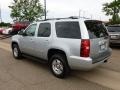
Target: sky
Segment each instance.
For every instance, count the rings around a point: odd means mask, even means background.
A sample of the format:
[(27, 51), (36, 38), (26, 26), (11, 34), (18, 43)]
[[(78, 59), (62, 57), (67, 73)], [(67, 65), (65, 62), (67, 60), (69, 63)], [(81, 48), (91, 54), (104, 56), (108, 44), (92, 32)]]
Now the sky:
[[(102, 7), (104, 6), (102, 6), (104, 3), (114, 1), (112, 0), (46, 0), (47, 4), (47, 10), (48, 12), (47, 17), (50, 18), (61, 18), (73, 16), (79, 16), (79, 14), (82, 18), (83, 16), (85, 17), (95, 19), (106, 21), (110, 18), (109, 16), (105, 16), (105, 13), (102, 12)], [(8, 6), (11, 5), (11, 4), (13, 0), (0, 0), (0, 2), (2, 21), (7, 22), (12, 22), (12, 20), (10, 16), (10, 13), (11, 11)], [(40, 0), (40, 1), (42, 4), (43, 6), (44, 4), (44, 0)]]

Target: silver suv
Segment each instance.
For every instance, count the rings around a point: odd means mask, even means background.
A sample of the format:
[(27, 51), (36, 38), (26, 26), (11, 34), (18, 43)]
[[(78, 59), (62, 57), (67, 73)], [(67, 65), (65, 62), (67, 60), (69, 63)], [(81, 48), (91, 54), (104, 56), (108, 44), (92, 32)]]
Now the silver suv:
[(118, 45), (116, 44), (120, 45), (120, 25), (110, 25), (112, 26), (107, 26), (108, 31), (110, 36), (110, 42), (112, 46), (113, 44), (116, 45), (114, 44)]
[(27, 55), (39, 58), (38, 60), (43, 60), (47, 61), (50, 68), (53, 74), (54, 75), (59, 78), (63, 78), (68, 74), (71, 69), (88, 70), (89, 70), (107, 61), (109, 58), (111, 54), (111, 50), (109, 47), (109, 38), (108, 33), (104, 25), (101, 21), (93, 20), (75, 19), (72, 18), (68, 19), (63, 19), (49, 20), (37, 22), (30, 25), (24, 30), (19, 32), (18, 35), (13, 36), (12, 38), (12, 42), (11, 46), (12, 46), (13, 55), (16, 59), (20, 59), (22, 55)]

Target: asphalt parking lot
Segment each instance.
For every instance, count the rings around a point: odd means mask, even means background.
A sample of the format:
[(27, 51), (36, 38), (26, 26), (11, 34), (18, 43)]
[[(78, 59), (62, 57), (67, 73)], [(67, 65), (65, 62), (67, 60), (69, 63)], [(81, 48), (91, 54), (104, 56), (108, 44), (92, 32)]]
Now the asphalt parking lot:
[(46, 64), (39, 63), (29, 58), (25, 58), (21, 60), (15, 60), (12, 55), (10, 47), (10, 38), (0, 39), (0, 90), (120, 90), (120, 51), (120, 47), (112, 47), (113, 51), (112, 55), (108, 63), (104, 64), (101, 66), (93, 70), (87, 72), (79, 71), (72, 71), (71, 75), (67, 78), (62, 80), (63, 79), (58, 79), (53, 76), (49, 70), (49, 69)]

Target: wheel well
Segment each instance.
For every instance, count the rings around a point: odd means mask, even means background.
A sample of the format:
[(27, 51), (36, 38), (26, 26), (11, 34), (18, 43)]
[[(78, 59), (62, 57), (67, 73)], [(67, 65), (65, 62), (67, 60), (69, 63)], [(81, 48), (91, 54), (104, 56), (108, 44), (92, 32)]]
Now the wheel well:
[(52, 55), (56, 54), (60, 54), (65, 55), (66, 59), (67, 59), (66, 53), (64, 51), (57, 49), (50, 49), (48, 52), (48, 61), (52, 56)]
[(61, 54), (65, 56), (67, 65), (68, 65), (69, 69), (70, 69), (67, 58), (66, 53), (64, 51), (57, 49), (50, 49), (48, 52), (48, 56), (47, 54), (48, 58), (48, 64), (50, 60), (50, 57), (51, 59), (52, 55), (57, 54)]
[(13, 45), (15, 44), (19, 45), (18, 44), (17, 42), (12, 42), (11, 46), (13, 49)]

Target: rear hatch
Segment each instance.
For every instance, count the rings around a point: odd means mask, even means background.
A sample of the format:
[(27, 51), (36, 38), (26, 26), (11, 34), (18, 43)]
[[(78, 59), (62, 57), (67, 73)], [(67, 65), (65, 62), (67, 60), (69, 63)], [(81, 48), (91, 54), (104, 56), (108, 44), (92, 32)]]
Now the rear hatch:
[(96, 63), (102, 60), (103, 60), (109, 56), (110, 56), (109, 41), (109, 36), (107, 30), (104, 25), (101, 21), (92, 20), (89, 20), (85, 21), (85, 24), (87, 28), (89, 34), (90, 42), (90, 56), (93, 60), (93, 63)]

